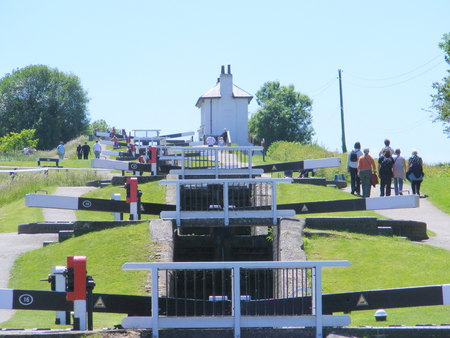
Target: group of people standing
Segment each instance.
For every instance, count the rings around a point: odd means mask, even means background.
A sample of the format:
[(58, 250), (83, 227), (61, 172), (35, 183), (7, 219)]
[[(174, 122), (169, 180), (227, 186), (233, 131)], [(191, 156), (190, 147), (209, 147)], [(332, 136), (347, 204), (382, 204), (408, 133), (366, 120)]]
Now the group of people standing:
[[(88, 159), (91, 152), (91, 149), (89, 145), (85, 141), (84, 145), (79, 144), (76, 149), (78, 159)], [(93, 146), (93, 147), (95, 158), (100, 158), (101, 150), (101, 146), (97, 140)]]
[[(424, 176), (423, 169), (423, 162), (416, 150), (412, 150), (412, 155), (409, 159), (407, 164), (405, 159), (401, 155), (401, 150), (397, 148), (395, 151), (390, 146), (390, 139), (384, 141), (385, 146), (380, 150), (378, 161), (378, 172), (380, 179), (380, 196), (391, 196), (391, 190), (392, 178), (394, 181), (394, 187), (395, 195), (402, 195), (403, 189), (403, 183), (406, 178), (411, 182), (412, 193), (420, 196), (420, 186)], [(377, 172), (375, 161), (369, 154), (370, 150), (366, 147), (362, 152), (360, 142), (356, 142), (353, 149), (348, 156), (348, 168), (351, 178), (351, 193), (363, 197), (370, 197), (371, 185), (371, 176)], [(362, 195), (360, 195), (362, 187)]]
[(87, 160), (91, 151), (90, 146), (89, 146), (86, 141), (83, 146), (80, 144), (78, 145), (76, 149), (77, 153), (78, 159), (82, 159), (82, 158)]

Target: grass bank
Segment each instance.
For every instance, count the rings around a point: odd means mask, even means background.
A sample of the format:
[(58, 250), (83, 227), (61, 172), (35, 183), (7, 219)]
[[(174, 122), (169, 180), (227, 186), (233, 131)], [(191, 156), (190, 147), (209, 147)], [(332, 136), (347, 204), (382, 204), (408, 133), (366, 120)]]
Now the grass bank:
[[(324, 270), (323, 279), (323, 293), (331, 293), (429, 285), (449, 283), (450, 257), (450, 251), (417, 243), (396, 237), (373, 236), (343, 232), (327, 232), (327, 236), (311, 233), (306, 242), (305, 249), (309, 260), (349, 260), (352, 266), (344, 268), (328, 268)], [(352, 326), (367, 325), (380, 326), (399, 325), (434, 324), (450, 324), (450, 306), (431, 306), (400, 309), (387, 309), (388, 321), (384, 322), (376, 322), (373, 316), (376, 310), (364, 311), (355, 311), (351, 314), (352, 320)]]
[[(145, 286), (147, 282), (147, 276), (145, 272), (126, 272), (121, 270), (121, 265), (126, 262), (138, 261), (152, 261), (154, 257), (154, 246), (149, 237), (148, 222), (138, 225), (116, 228), (93, 233), (70, 239), (64, 242), (28, 252), (22, 255), (15, 263), (9, 284), (9, 288), (22, 289), (50, 290), (50, 285), (44, 283), (39, 280), (47, 277), (51, 266), (61, 265), (66, 266), (66, 256), (87, 256), (87, 265), (88, 275), (92, 276), (96, 283), (95, 292), (141, 295), (145, 295)], [(57, 328), (62, 326), (54, 325), (55, 311), (29, 311), (23, 310), (17, 312), (10, 320), (2, 324), (2, 327), (17, 328), (33, 328), (40, 327)], [(96, 328), (112, 327), (119, 322), (125, 315), (106, 314), (94, 314), (94, 324)]]

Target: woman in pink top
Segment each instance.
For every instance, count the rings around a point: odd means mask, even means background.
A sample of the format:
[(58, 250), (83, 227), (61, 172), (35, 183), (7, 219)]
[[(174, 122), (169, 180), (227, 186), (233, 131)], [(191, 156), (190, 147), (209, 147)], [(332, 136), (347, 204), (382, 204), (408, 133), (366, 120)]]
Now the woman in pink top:
[(376, 168), (375, 163), (373, 159), (369, 154), (369, 148), (364, 148), (364, 155), (360, 156), (358, 160), (358, 166), (357, 164), (358, 173), (361, 183), (363, 193), (362, 197), (370, 197), (371, 188), (370, 183), (370, 179), (372, 172), (376, 172)]

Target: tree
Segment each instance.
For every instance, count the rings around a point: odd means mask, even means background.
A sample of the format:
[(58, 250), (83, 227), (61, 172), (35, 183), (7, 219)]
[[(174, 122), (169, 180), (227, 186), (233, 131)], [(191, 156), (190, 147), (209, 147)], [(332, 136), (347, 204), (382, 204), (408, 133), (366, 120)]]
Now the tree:
[[(444, 126), (444, 131), (450, 138), (450, 76), (442, 78), (442, 83), (436, 82), (432, 85), (436, 92), (435, 94), (431, 95), (432, 99), (432, 108), (435, 114), (435, 121), (439, 121), (443, 122)], [(450, 65), (450, 33), (448, 34), (444, 34), (442, 40), (439, 44), (439, 47), (446, 53), (445, 58), (446, 62)], [(450, 74), (450, 70), (446, 71)]]
[(12, 132), (19, 132), (23, 129), (35, 129), (37, 138), (39, 139), (38, 148), (43, 149), (52, 149), (61, 141), (66, 142), (84, 133), (88, 125), (87, 104), (89, 100), (86, 93), (83, 89), (77, 76), (61, 72), (43, 65), (33, 65), (14, 71), (10, 74), (6, 74), (0, 81), (0, 137)]
[(35, 148), (38, 142), (38, 139), (35, 139), (34, 134), (35, 136), (35, 129), (24, 129), (19, 133), (11, 132), (4, 136), (0, 137), (0, 153), (14, 153), (20, 151), (26, 147)]
[(90, 135), (94, 135), (95, 130), (98, 130), (104, 132), (107, 130), (110, 130), (111, 128), (107, 123), (105, 120), (101, 119), (99, 120), (97, 120), (89, 124), (88, 131)]
[(266, 147), (275, 141), (284, 141), (299, 142), (303, 144), (310, 143), (314, 132), (311, 124), (312, 120), (311, 112), (312, 106), (312, 100), (306, 95), (296, 92), (293, 85), (285, 86), (281, 86), (277, 80), (273, 82), (266, 82), (256, 94), (257, 102), (260, 107), (256, 113), (251, 118), (249, 122), (249, 130), (251, 135), (259, 141), (264, 139)]

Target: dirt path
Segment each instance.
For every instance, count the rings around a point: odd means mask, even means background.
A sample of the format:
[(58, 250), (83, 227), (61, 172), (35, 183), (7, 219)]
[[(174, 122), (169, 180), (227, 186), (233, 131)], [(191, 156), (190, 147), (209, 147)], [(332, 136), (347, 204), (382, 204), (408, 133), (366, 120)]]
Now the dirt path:
[[(16, 259), (22, 254), (28, 251), (41, 248), (44, 241), (58, 241), (58, 234), (34, 234), (32, 235), (12, 233), (4, 233), (0, 235), (0, 267), (0, 288), (7, 288), (11, 269)], [(51, 209), (43, 208), (44, 219), (47, 221), (76, 221), (75, 212), (71, 210)], [(92, 187), (59, 187), (54, 194), (57, 195), (78, 197), (96, 188)], [(13, 314), (14, 310), (0, 310), (0, 323), (9, 319)], [(47, 270), (50, 272), (50, 265)], [(42, 276), (44, 279), (46, 276)]]

